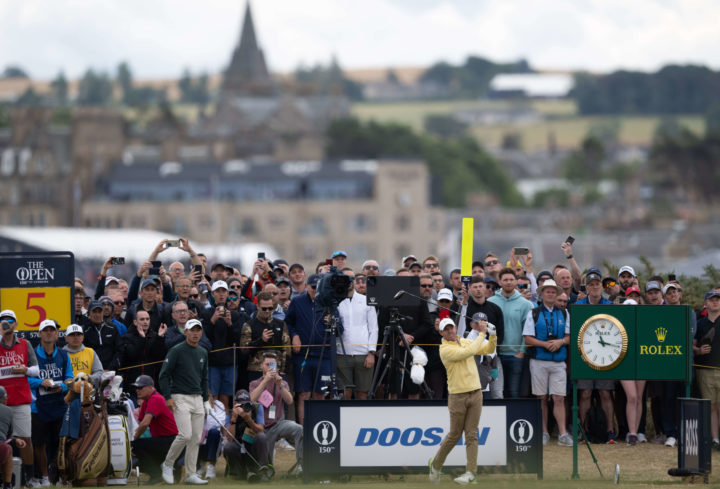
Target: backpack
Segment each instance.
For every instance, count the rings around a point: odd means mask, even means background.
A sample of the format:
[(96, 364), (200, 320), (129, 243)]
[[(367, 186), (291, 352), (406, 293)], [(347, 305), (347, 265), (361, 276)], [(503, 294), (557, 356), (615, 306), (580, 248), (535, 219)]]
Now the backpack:
[(592, 443), (596, 443), (601, 444), (606, 442), (608, 437), (607, 427), (607, 420), (604, 412), (602, 408), (601, 402), (598, 391), (594, 390), (591, 397), (590, 406), (585, 416), (585, 424), (583, 428), (588, 439)]

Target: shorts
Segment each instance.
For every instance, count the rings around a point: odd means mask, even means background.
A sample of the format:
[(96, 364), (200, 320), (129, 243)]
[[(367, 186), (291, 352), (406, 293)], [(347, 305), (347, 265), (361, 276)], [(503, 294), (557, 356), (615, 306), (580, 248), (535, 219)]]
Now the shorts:
[(576, 381), (577, 389), (580, 390), (591, 390), (595, 389), (600, 390), (615, 390), (615, 380), (599, 379), (601, 380), (582, 379)]
[(57, 442), (63, 421), (63, 418), (47, 421), (43, 421), (39, 413), (32, 413), (32, 441), (34, 446), (48, 445), (54, 442)]
[(539, 360), (532, 358), (529, 365), (532, 389), (532, 394), (536, 396), (549, 395), (566, 396), (566, 380), (567, 378), (565, 362), (557, 362), (553, 361)]
[(344, 386), (350, 384), (355, 385), (355, 389), (360, 392), (368, 392), (371, 386), (374, 368), (364, 368), (364, 362), (368, 355), (338, 355), (337, 364), (338, 362), (338, 383), (340, 388), (344, 389)]
[(12, 449), (9, 444), (4, 443), (0, 443), (0, 466), (3, 466), (12, 456)]
[[(302, 393), (314, 391), (319, 393), (323, 392), (322, 387), (328, 384), (322, 377), (329, 377), (331, 374), (330, 360), (326, 359), (321, 361), (319, 357), (310, 357), (298, 356), (293, 359), (295, 370), (295, 393)], [(315, 381), (318, 370), (320, 376), (317, 382), (315, 386)], [(303, 361), (306, 364), (303, 366)]]
[(221, 367), (209, 366), (209, 388), (213, 396), (216, 397), (221, 394), (232, 396), (234, 395), (234, 371), (233, 366)]
[(713, 403), (720, 403), (720, 370), (703, 368), (697, 368), (697, 378), (702, 398), (709, 399)]
[(21, 405), (7, 406), (12, 410), (13, 416), (13, 436), (24, 438), (30, 438), (32, 434), (31, 425), (32, 427), (31, 414), (31, 408), (30, 404), (23, 404)]

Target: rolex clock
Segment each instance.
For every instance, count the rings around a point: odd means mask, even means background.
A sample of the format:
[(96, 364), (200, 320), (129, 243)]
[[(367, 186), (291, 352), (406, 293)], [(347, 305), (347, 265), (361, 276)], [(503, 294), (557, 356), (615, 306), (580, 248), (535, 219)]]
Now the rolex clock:
[(606, 314), (597, 314), (587, 319), (580, 328), (578, 335), (578, 347), (582, 360), (591, 368), (604, 371), (613, 369), (621, 363), (627, 353), (628, 343), (628, 337), (625, 327), (617, 318)]

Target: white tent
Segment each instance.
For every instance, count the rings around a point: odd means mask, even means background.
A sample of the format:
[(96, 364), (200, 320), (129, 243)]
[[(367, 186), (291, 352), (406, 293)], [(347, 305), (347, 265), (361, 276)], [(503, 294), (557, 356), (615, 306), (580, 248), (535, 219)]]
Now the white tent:
[[(42, 228), (32, 227), (0, 226), (0, 237), (20, 242), (46, 251), (71, 251), (77, 260), (105, 260), (110, 256), (124, 257), (130, 261), (141, 262), (146, 260), (153, 249), (163, 238), (176, 239), (177, 237), (163, 232), (133, 229), (110, 229), (50, 227)], [(267, 257), (272, 260), (279, 257), (270, 245), (262, 243), (222, 244), (202, 243), (191, 241), (191, 245), (194, 250), (205, 254), (208, 258), (209, 264), (220, 262), (240, 268), (243, 273), (250, 273), (258, 252), (265, 252)], [(167, 248), (159, 257), (164, 263), (179, 260), (188, 261), (187, 253), (176, 248)]]

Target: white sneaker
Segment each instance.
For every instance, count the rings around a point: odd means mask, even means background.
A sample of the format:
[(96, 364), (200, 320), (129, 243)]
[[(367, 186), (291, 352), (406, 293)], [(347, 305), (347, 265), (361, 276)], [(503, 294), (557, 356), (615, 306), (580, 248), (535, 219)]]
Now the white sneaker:
[(206, 480), (201, 479), (197, 473), (195, 473), (185, 477), (185, 484), (194, 485), (204, 485), (208, 484), (208, 481)]
[(47, 476), (43, 476), (41, 481), (40, 483), (40, 487), (50, 487), (51, 485), (51, 484), (48, 477)]
[(211, 479), (216, 478), (216, 468), (214, 464), (208, 464), (206, 467), (205, 474), (205, 478), (207, 479)]
[(41, 487), (42, 481), (41, 483), (41, 479), (33, 477), (33, 478), (26, 482), (26, 487), (29, 488), (36, 488)]
[(468, 471), (469, 472), (466, 472), (460, 476), (454, 479), (455, 482), (462, 485), (472, 484), (476, 484), (477, 482), (476, 476), (472, 473)]
[(558, 438), (558, 445), (563, 446), (573, 446), (573, 440), (572, 436), (568, 433), (562, 433)]
[(162, 477), (165, 483), (170, 485), (174, 484), (173, 468), (168, 466), (163, 462), (161, 463)]
[(428, 464), (429, 468), (429, 478), (431, 482), (439, 482), (442, 471), (434, 468), (433, 465), (434, 457), (429, 460)]
[(637, 437), (639, 443), (647, 443), (648, 441), (644, 433), (638, 433)]
[(675, 447), (677, 442), (676, 438), (671, 436), (669, 438), (668, 436), (664, 444), (664, 445), (668, 447)]
[(547, 445), (550, 439), (550, 434), (546, 432), (543, 432), (542, 437), (542, 441), (543, 445)]

